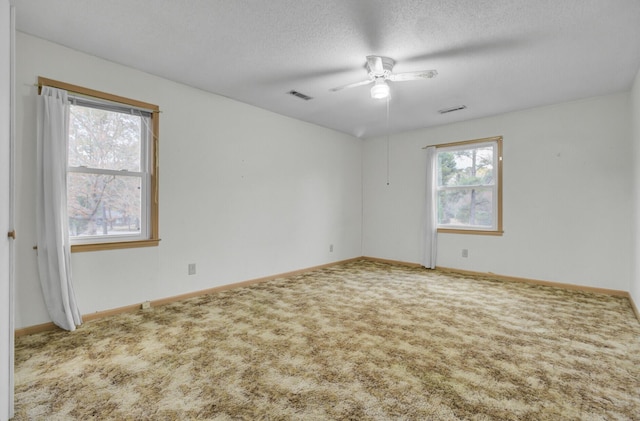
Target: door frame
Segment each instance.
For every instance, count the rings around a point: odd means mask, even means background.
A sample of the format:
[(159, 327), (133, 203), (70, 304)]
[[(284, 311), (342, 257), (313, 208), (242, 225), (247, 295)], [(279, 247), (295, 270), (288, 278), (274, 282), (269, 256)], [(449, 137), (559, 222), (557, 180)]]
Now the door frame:
[[(14, 415), (14, 285), (14, 240), (15, 236), (14, 225), (15, 179), (14, 175), (15, 161), (14, 157), (15, 151), (14, 137), (15, 129), (15, 114), (14, 110), (15, 98), (14, 78), (15, 70), (15, 10), (10, 0), (3, 0), (0, 9), (0, 28), (2, 32), (0, 36), (0, 53), (2, 65), (0, 72), (1, 89), (2, 93), (0, 107), (0, 127), (4, 127), (0, 135), (0, 155), (2, 162), (0, 176), (0, 203), (4, 203), (0, 208), (0, 260), (3, 268), (0, 274), (0, 399), (0, 420), (5, 421)], [(13, 238), (4, 233), (14, 232)]]

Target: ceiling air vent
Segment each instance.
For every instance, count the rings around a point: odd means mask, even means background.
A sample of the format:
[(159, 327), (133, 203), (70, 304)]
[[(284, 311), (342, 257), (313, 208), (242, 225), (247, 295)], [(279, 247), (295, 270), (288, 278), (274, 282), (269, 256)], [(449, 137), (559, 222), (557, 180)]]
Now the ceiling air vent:
[(467, 108), (465, 105), (459, 105), (461, 106), (451, 107), (453, 108), (442, 109), (438, 111), (441, 114), (445, 114), (457, 111), (463, 110)]
[(294, 90), (292, 90), (287, 93), (289, 94), (296, 97), (300, 98), (306, 101), (313, 99), (313, 98), (309, 96)]

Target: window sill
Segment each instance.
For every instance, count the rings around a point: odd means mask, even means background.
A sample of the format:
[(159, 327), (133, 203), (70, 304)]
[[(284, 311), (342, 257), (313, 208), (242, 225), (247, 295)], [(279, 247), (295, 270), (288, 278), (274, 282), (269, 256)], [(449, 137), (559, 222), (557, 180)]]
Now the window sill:
[(152, 239), (148, 240), (132, 241), (122, 242), (104, 243), (82, 244), (71, 245), (71, 253), (80, 252), (85, 252), (105, 250), (110, 250), (131, 248), (152, 247), (158, 246), (161, 240), (159, 239)]
[(503, 230), (492, 231), (486, 230), (474, 230), (456, 229), (452, 229), (438, 228), (437, 231), (438, 233), (455, 234), (464, 234), (479, 235), (502, 236), (504, 232)]

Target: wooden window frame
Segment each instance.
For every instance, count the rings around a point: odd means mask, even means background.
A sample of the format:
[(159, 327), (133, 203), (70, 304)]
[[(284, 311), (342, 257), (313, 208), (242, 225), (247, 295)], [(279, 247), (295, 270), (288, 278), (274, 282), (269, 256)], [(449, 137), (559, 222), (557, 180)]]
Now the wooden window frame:
[(151, 140), (148, 145), (149, 171), (150, 178), (149, 195), (149, 231), (146, 239), (129, 241), (124, 240), (115, 242), (100, 242), (84, 244), (71, 244), (71, 252), (82, 252), (158, 246), (160, 241), (159, 234), (159, 161), (158, 157), (159, 147), (159, 106), (152, 104), (87, 88), (38, 76), (38, 87), (47, 86), (65, 90), (71, 93), (133, 106), (151, 111), (151, 122), (150, 126), (152, 131)]
[(437, 228), (437, 233), (462, 234), (481, 235), (500, 236), (504, 235), (502, 214), (503, 202), (502, 192), (503, 184), (503, 136), (495, 136), (493, 137), (483, 138), (435, 145), (436, 149), (470, 145), (483, 143), (496, 142), (498, 155), (497, 158), (496, 178), (497, 184), (496, 189), (497, 195), (496, 214), (496, 230), (491, 230), (456, 228)]

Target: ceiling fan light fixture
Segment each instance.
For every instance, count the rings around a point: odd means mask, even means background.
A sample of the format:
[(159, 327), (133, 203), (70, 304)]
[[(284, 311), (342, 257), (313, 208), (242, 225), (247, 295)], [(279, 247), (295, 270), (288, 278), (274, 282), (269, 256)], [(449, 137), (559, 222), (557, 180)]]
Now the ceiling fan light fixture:
[(374, 86), (371, 89), (371, 97), (374, 99), (385, 99), (389, 97), (390, 93), (390, 86), (386, 83), (384, 79), (376, 79)]

